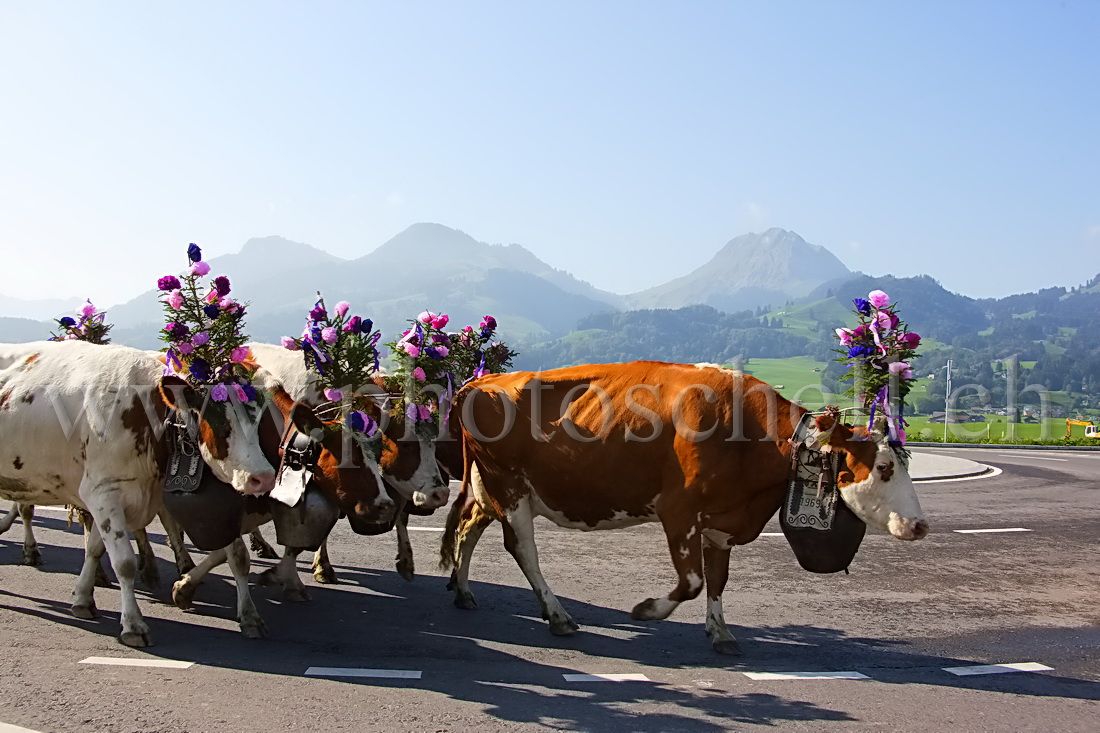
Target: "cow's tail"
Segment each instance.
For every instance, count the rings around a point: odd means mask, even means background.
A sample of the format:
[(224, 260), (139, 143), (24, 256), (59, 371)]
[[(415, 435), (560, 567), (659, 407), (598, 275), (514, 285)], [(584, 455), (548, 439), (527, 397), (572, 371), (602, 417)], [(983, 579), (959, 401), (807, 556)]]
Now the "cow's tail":
[(459, 529), (464, 511), (467, 504), (472, 498), (470, 488), (472, 457), (464, 439), (463, 441), (463, 475), (461, 488), (459, 494), (451, 506), (446, 522), (440, 549), (440, 569), (445, 571), (454, 567), (457, 562), (456, 554), (457, 550)]

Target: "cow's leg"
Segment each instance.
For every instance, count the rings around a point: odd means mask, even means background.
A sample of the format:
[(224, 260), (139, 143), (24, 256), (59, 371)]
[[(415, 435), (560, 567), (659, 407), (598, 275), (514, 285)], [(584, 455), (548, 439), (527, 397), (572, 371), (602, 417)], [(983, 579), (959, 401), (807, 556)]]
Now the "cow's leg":
[(676, 587), (664, 598), (650, 598), (636, 605), (631, 612), (632, 618), (639, 620), (659, 620), (667, 618), (681, 602), (697, 597), (703, 588), (701, 528), (697, 524), (697, 515), (684, 517), (683, 507), (675, 507), (663, 516), (659, 505), (658, 514), (661, 518), (678, 580)]
[(725, 623), (722, 604), (722, 594), (728, 578), (731, 550), (727, 535), (710, 530), (703, 530), (703, 556), (704, 570), (707, 592), (707, 607), (705, 623), (705, 629), (715, 651), (723, 654), (740, 655), (741, 650), (735, 638)]
[[(113, 584), (108, 575), (104, 564), (101, 559), (95, 566), (94, 586), (101, 588), (113, 588)], [(70, 517), (74, 512), (84, 530), (86, 535), (94, 523), (90, 514), (83, 510), (75, 510), (70, 506)]]
[(327, 549), (327, 537), (322, 543), (320, 547), (315, 553), (312, 565), (313, 577), (318, 583), (327, 584), (334, 584), (338, 582), (338, 579), (330, 561)]
[(159, 590), (161, 584), (156, 557), (145, 529), (134, 530), (134, 536), (138, 551), (138, 570), (143, 583), (148, 588), (154, 591)]
[(400, 576), (411, 582), (415, 576), (414, 558), (408, 530), (409, 515), (407, 502), (403, 501), (398, 510), (395, 526), (398, 544), (398, 551), (395, 561), (395, 567)]
[(71, 608), (71, 612), (75, 617), (83, 619), (91, 619), (96, 617), (98, 613), (94, 600), (94, 589), (97, 585), (97, 574), (101, 572), (100, 561), (105, 551), (105, 546), (101, 536), (95, 524), (85, 527), (84, 537), (85, 545), (85, 557), (72, 594), (73, 600)]
[(227, 561), (227, 552), (226, 547), (209, 553), (205, 559), (185, 573), (173, 584), (172, 591), (173, 604), (182, 610), (190, 609), (195, 591), (203, 581), (207, 573), (216, 567)]
[(492, 522), (493, 518), (482, 510), (474, 501), (471, 506), (464, 511), (457, 530), (458, 541), (455, 553), (455, 565), (448, 588), (455, 591), (454, 605), (460, 608), (470, 610), (478, 607), (469, 586), (469, 573), (473, 552), (484, 531)]
[(550, 630), (554, 635), (568, 635), (580, 628), (568, 614), (548, 586), (540, 570), (534, 536), (533, 518), (528, 497), (523, 497), (515, 508), (505, 512), (502, 521), (505, 547), (514, 558), (532, 587), (541, 605), (543, 618), (549, 622)]
[[(119, 501), (123, 488), (117, 479), (109, 479), (94, 483), (85, 477), (79, 491), (80, 497), (91, 513), (93, 524), (85, 536), (96, 534), (101, 537), (120, 587), (120, 603), (122, 622), (122, 629), (119, 639), (123, 644), (133, 647), (144, 647), (152, 644), (150, 631), (140, 612), (135, 595), (134, 582), (137, 569), (137, 562), (126, 526), (125, 513)], [(82, 570), (81, 580), (85, 576)]]
[(258, 582), (264, 586), (282, 585), (285, 599), (294, 602), (302, 602), (310, 600), (309, 594), (297, 571), (296, 560), (302, 549), (286, 546), (278, 564), (274, 567), (266, 570), (258, 576)]
[(251, 550), (256, 553), (257, 557), (264, 559), (280, 559), (279, 553), (266, 541), (258, 527), (249, 534)]
[(6, 515), (0, 521), (0, 535), (1, 535), (10, 529), (19, 510), (20, 504), (16, 502), (13, 502)]
[(173, 553), (179, 574), (181, 578), (195, 568), (196, 565), (185, 546), (183, 530), (166, 509), (163, 509), (157, 514), (165, 531), (167, 544)]
[(23, 523), (24, 540), (23, 545), (23, 565), (38, 566), (42, 564), (42, 560), (34, 534), (32, 522), (35, 508), (33, 504), (18, 504), (13, 507), (13, 513), (16, 508)]
[(242, 538), (238, 537), (225, 550), (237, 586), (238, 616), (242, 633), (248, 638), (262, 638), (267, 635), (266, 628), (251, 597), (248, 584), (248, 578), (250, 563), (250, 558), (248, 550)]

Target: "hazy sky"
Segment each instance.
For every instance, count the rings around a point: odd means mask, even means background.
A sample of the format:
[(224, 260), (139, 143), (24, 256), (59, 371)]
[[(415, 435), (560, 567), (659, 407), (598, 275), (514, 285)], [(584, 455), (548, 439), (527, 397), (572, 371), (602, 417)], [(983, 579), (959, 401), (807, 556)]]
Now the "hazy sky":
[(238, 250), (250, 237), (277, 234), (347, 257), (361, 256), (416, 221), (437, 221), (491, 243), (521, 243), (547, 262), (613, 292), (637, 291), (693, 270), (734, 236), (779, 225), (831, 250), (850, 267), (874, 274), (931, 274), (952, 290), (979, 297), (1082, 283), (1100, 269), (1100, 2), (908, 2), (469, 2), (59, 2), (0, 0), (0, 293), (21, 297), (89, 296), (106, 305), (130, 298), (182, 264), (187, 242), (202, 243), (210, 256)]

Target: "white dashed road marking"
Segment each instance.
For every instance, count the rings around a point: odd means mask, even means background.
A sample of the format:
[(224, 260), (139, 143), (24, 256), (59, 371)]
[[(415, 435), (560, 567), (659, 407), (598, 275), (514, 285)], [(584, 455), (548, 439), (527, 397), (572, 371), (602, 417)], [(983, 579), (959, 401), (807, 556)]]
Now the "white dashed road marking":
[(607, 674), (563, 674), (563, 678), (568, 682), (612, 682), (635, 681), (650, 681), (646, 675), (642, 674), (622, 674), (611, 673)]
[(1024, 532), (1031, 532), (1034, 530), (1023, 528), (993, 528), (989, 529), (975, 529), (953, 530), (956, 533), (968, 534), (991, 533)]
[(943, 668), (945, 671), (958, 676), (1001, 674), (1017, 672), (1048, 671), (1054, 668), (1034, 662), (1025, 662), (1023, 663), (1016, 663), (992, 665), (983, 665)]
[(0, 733), (38, 733), (38, 731), (33, 731), (33, 730), (10, 724), (0, 723)]
[(748, 678), (755, 680), (800, 680), (823, 679), (836, 679), (855, 680), (870, 679), (866, 675), (851, 671), (843, 672), (794, 672), (784, 673), (762, 672), (743, 672)]
[(116, 658), (110, 657), (93, 657), (95, 656), (81, 660), (80, 664), (91, 664), (120, 666), (151, 667), (181, 669), (185, 669), (194, 665), (194, 662), (187, 662), (174, 660), (152, 659)]
[(764, 537), (779, 537), (783, 536), (783, 532), (761, 532), (759, 536)]
[(1030, 455), (1026, 456), (1010, 454), (998, 454), (999, 457), (1020, 459), (1037, 460), (1042, 460), (1064, 462), (1066, 462), (1070, 459), (1039, 456)]
[(435, 532), (441, 532), (445, 531), (445, 528), (429, 527), (408, 527), (407, 529), (410, 531)]
[(323, 667), (310, 667), (305, 672), (305, 676), (330, 677), (382, 678), (393, 679), (421, 679), (422, 671), (355, 668)]

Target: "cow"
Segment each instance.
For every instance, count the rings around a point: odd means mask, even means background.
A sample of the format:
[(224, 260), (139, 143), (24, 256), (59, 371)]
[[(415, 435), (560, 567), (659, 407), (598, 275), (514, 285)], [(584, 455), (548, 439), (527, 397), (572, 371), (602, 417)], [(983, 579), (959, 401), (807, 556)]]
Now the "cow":
[[(270, 492), (275, 482), (275, 473), (263, 454), (254, 433), (247, 428), (253, 406), (227, 402), (204, 413), (200, 394), (178, 377), (164, 374), (164, 366), (150, 354), (123, 346), (69, 341), (0, 345), (0, 496), (24, 504), (73, 505), (89, 512), (93, 520), (87, 532), (85, 560), (73, 593), (72, 614), (83, 619), (97, 616), (93, 593), (96, 567), (103, 552), (107, 552), (121, 589), (121, 643), (140, 648), (152, 643), (150, 631), (141, 614), (133, 589), (137, 563), (126, 531), (144, 528), (161, 508), (167, 453), (158, 431), (169, 408), (183, 412), (196, 427), (199, 452), (215, 476), (242, 494)], [(242, 574), (240, 556), (230, 558), (238, 584), (247, 581), (247, 567)]]
[[(570, 634), (579, 628), (548, 587), (540, 571), (533, 530), (534, 516), (543, 516), (563, 527), (586, 530), (619, 528), (657, 520), (662, 524), (679, 582), (666, 596), (643, 600), (632, 609), (633, 619), (666, 619), (679, 604), (707, 589), (706, 631), (716, 652), (739, 655), (738, 643), (724, 622), (721, 597), (728, 576), (731, 547), (752, 542), (783, 503), (791, 465), (792, 435), (806, 411), (781, 397), (761, 380), (724, 368), (656, 362), (636, 362), (484, 376), (461, 389), (455, 404), (461, 413), (465, 473), (462, 491), (449, 514), (441, 548), (442, 568), (453, 568), (451, 584), (459, 608), (477, 608), (467, 580), (472, 552), (485, 527), (494, 520), (502, 522), (504, 543), (533, 588), (553, 634)], [(876, 431), (840, 424), (834, 415), (822, 415), (813, 423), (821, 450), (837, 453), (841, 465), (836, 479), (844, 501), (864, 522), (904, 540), (920, 540), (929, 530), (904, 462)]]

